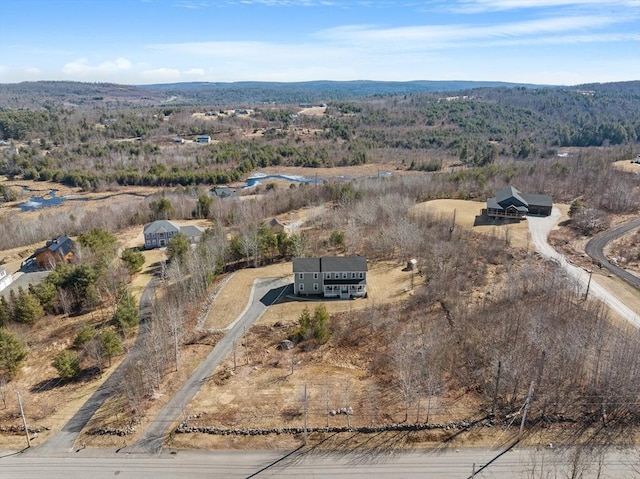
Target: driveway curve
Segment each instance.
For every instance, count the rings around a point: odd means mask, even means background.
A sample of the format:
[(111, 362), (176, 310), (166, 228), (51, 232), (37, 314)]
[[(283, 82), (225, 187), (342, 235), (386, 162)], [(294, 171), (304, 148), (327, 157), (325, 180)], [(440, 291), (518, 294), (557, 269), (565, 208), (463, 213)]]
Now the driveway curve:
[(553, 208), (552, 215), (545, 217), (528, 217), (528, 224), (532, 239), (537, 251), (544, 257), (556, 262), (566, 273), (581, 285), (586, 292), (587, 285), (589, 285), (589, 295), (598, 298), (606, 304), (634, 326), (640, 329), (640, 315), (632, 310), (618, 299), (617, 297), (597, 282), (597, 280), (592, 278), (590, 284), (589, 281), (590, 274), (585, 270), (569, 263), (566, 258), (549, 245), (547, 238), (550, 231), (557, 223), (561, 217), (561, 213), (557, 208)]
[(593, 259), (612, 273), (624, 280), (636, 288), (640, 290), (640, 277), (636, 276), (625, 270), (609, 262), (604, 253), (604, 248), (609, 242), (614, 240), (632, 230), (640, 227), (640, 217), (605, 231), (595, 236), (587, 242), (585, 249), (586, 253)]
[(161, 451), (164, 440), (171, 428), (183, 412), (186, 406), (212, 374), (216, 368), (229, 353), (232, 349), (233, 345), (255, 321), (259, 319), (270, 305), (278, 301), (290, 287), (291, 280), (286, 278), (255, 279), (247, 306), (241, 315), (227, 328), (227, 333), (215, 346), (204, 361), (200, 364), (181, 388), (161, 410), (139, 440), (124, 451), (140, 453), (156, 453)]

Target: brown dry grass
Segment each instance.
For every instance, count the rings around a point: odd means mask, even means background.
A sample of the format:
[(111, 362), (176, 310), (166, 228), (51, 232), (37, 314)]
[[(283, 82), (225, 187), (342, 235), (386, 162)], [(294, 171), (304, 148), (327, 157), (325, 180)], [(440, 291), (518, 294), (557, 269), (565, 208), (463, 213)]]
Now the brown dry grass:
[(640, 176), (640, 164), (636, 163), (633, 163), (629, 160), (624, 160), (618, 161), (612, 164), (613, 168), (623, 171), (632, 172), (638, 173)]
[[(97, 324), (108, 318), (109, 311), (97, 312), (69, 318), (57, 317), (45, 317), (32, 328), (12, 324), (9, 329), (15, 332), (28, 343), (28, 355), (23, 367), (17, 376), (6, 386), (7, 408), (0, 411), (0, 425), (21, 425), (19, 411), (16, 399), (16, 391), (20, 392), (30, 428), (47, 427), (51, 430), (41, 432), (35, 444), (42, 442), (60, 429), (75, 413), (84, 402), (100, 385), (117, 366), (124, 356), (115, 358), (110, 368), (105, 368), (102, 377), (87, 377), (83, 380), (68, 382), (60, 381), (56, 371), (51, 364), (54, 357), (63, 350), (69, 347), (80, 325), (84, 323)], [(23, 444), (23, 435), (0, 434), (0, 448), (11, 448)], [(131, 347), (134, 338), (130, 337), (125, 342), (125, 347)]]
[(160, 388), (157, 392), (157, 397), (148, 399), (144, 408), (144, 414), (135, 424), (135, 432), (124, 437), (113, 435), (93, 435), (88, 433), (93, 429), (104, 427), (123, 428), (130, 424), (131, 416), (126, 409), (125, 401), (120, 397), (115, 396), (109, 399), (95, 414), (78, 437), (78, 443), (85, 442), (87, 447), (98, 447), (102, 448), (115, 447), (121, 447), (132, 444), (138, 440), (152, 420), (184, 383), (197, 367), (211, 351), (212, 346), (204, 344), (187, 345), (181, 349), (179, 360), (179, 370), (170, 372), (166, 375)]
[[(272, 324), (279, 321), (289, 321), (298, 317), (306, 306), (312, 309), (318, 304), (323, 303), (331, 314), (335, 313), (363, 309), (376, 305), (406, 299), (412, 294), (410, 290), (411, 282), (411, 273), (402, 271), (402, 265), (386, 262), (369, 265), (369, 270), (367, 277), (368, 297), (349, 301), (333, 300), (322, 301), (316, 300), (304, 301), (291, 301), (271, 306), (256, 324)], [(213, 303), (204, 326), (205, 329), (214, 329), (225, 328), (235, 320), (243, 311), (247, 305), (254, 282), (257, 278), (283, 278), (289, 276), (293, 282), (291, 261), (259, 268), (244, 269), (236, 272), (230, 280), (224, 284)], [(423, 281), (423, 277), (416, 275), (414, 277), (414, 287), (418, 287)]]
[[(19, 190), (21, 196), (16, 202), (0, 203), (0, 216), (7, 216), (19, 213), (21, 218), (25, 219), (47, 217), (53, 212), (67, 211), (71, 212), (75, 207), (80, 206), (86, 211), (91, 211), (104, 206), (107, 202), (111, 205), (129, 202), (136, 198), (141, 198), (158, 192), (162, 188), (141, 186), (129, 187), (118, 186), (108, 191), (98, 192), (84, 192), (80, 187), (69, 187), (58, 183), (27, 180), (9, 180), (5, 177), (0, 177), (0, 184)], [(88, 200), (83, 202), (73, 201), (67, 201), (59, 205), (39, 210), (22, 212), (17, 208), (20, 203), (32, 197), (48, 197), (51, 190), (57, 190), (57, 197), (69, 196), (71, 198), (83, 198)], [(33, 191), (27, 192), (21, 192), (22, 187), (26, 187)]]
[[(51, 430), (41, 432), (33, 444), (41, 443), (59, 430), (75, 413), (84, 402), (102, 383), (124, 358), (124, 355), (114, 359), (111, 367), (105, 369), (101, 377), (92, 377), (82, 381), (64, 382), (58, 380), (56, 371), (51, 364), (54, 357), (61, 351), (69, 347), (81, 325), (85, 323), (96, 325), (108, 320), (113, 312), (111, 307), (83, 315), (66, 318), (61, 316), (45, 317), (32, 328), (20, 325), (10, 325), (9, 329), (15, 332), (28, 343), (28, 356), (24, 366), (16, 378), (6, 386), (7, 408), (0, 411), (0, 425), (20, 425), (15, 392), (20, 391), (30, 428), (47, 427)], [(145, 262), (142, 272), (133, 277), (132, 286), (132, 294), (139, 299), (144, 288), (156, 272), (159, 262), (165, 258), (165, 250), (156, 249), (142, 252), (145, 257)], [(19, 268), (20, 261), (42, 244), (38, 244), (1, 252), (0, 257), (10, 260), (6, 265), (11, 272)], [(117, 234), (120, 248), (142, 246), (141, 227), (132, 227)], [(24, 446), (24, 437), (20, 435), (0, 434), (0, 448), (19, 448)], [(130, 349), (135, 339), (135, 331), (125, 340), (125, 347)], [(192, 361), (196, 366), (204, 355)], [(203, 221), (198, 221), (194, 223), (203, 225)], [(189, 357), (190, 353), (186, 352), (185, 357)]]
[[(353, 348), (338, 347), (332, 340), (320, 347), (304, 352), (298, 348), (290, 351), (280, 351), (276, 347), (294, 325), (290, 323), (282, 326), (254, 326), (237, 350), (235, 371), (232, 354), (223, 362), (186, 408), (189, 425), (228, 428), (267, 428), (288, 426), (299, 427), (303, 426), (304, 392), (306, 385), (308, 400), (308, 427), (347, 426), (347, 415), (327, 415), (328, 410), (351, 406), (355, 412), (348, 420), (352, 427), (401, 422), (405, 417), (400, 398), (392, 390), (378, 383), (368, 370), (368, 361), (375, 355), (375, 351), (366, 352)], [(302, 438), (282, 435), (257, 438), (228, 436), (220, 437), (201, 434), (176, 435), (171, 436), (169, 447), (177, 447), (211, 449), (222, 448), (290, 448), (300, 445)], [(441, 397), (433, 398), (430, 408), (429, 422), (439, 422), (472, 417), (479, 405), (473, 394), (462, 391), (452, 391)], [(410, 410), (410, 421), (426, 419), (426, 401), (423, 397), (419, 416), (415, 404)], [(430, 434), (434, 443), (447, 434), (442, 432)]]
[(474, 231), (478, 233), (491, 235), (497, 237), (504, 238), (507, 234), (510, 239), (511, 246), (519, 248), (526, 249), (530, 247), (530, 240), (528, 226), (526, 220), (516, 223), (490, 225), (492, 224), (481, 224), (474, 227), (477, 217), (481, 214), (481, 210), (486, 207), (486, 203), (482, 202), (460, 200), (444, 199), (439, 199), (426, 202), (416, 205), (414, 212), (421, 212), (428, 213), (447, 221), (452, 221), (455, 214), (455, 222), (457, 226)]
[(326, 107), (314, 106), (316, 107), (305, 108), (299, 111), (297, 115), (319, 116), (320, 116), (324, 115), (326, 111)]

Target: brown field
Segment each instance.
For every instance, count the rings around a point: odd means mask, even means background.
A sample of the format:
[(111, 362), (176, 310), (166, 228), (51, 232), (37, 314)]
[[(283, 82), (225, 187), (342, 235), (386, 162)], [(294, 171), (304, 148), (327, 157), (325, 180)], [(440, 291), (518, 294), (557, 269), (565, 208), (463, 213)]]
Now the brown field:
[(315, 106), (313, 107), (303, 109), (298, 112), (298, 115), (319, 116), (320, 116), (324, 115), (326, 111), (326, 107)]
[(630, 172), (634, 172), (639, 174), (640, 176), (640, 164), (636, 163), (631, 163), (631, 161), (629, 160), (621, 160), (623, 161), (618, 161), (613, 163), (613, 167), (620, 170)]
[(471, 230), (478, 233), (490, 235), (501, 238), (509, 237), (511, 246), (524, 249), (531, 248), (528, 226), (526, 220), (517, 223), (499, 224), (476, 224), (482, 209), (486, 207), (486, 203), (482, 202), (460, 200), (444, 199), (439, 199), (426, 202), (416, 205), (414, 212), (423, 212), (432, 214), (441, 219), (452, 221), (455, 215), (455, 224), (460, 227)]
[[(265, 325), (271, 325), (279, 321), (284, 322), (295, 321), (306, 306), (311, 310), (318, 304), (323, 303), (330, 313), (334, 313), (365, 309), (374, 305), (392, 302), (408, 298), (411, 294), (411, 273), (402, 271), (404, 264), (400, 265), (386, 262), (370, 265), (367, 277), (368, 297), (347, 301), (330, 300), (324, 301), (309, 300), (289, 301), (271, 306), (256, 324)], [(221, 289), (213, 303), (204, 326), (205, 329), (219, 329), (227, 327), (241, 314), (247, 305), (254, 281), (258, 278), (282, 278), (290, 276), (292, 281), (292, 263), (288, 262), (259, 268), (253, 268), (237, 271), (233, 276)], [(423, 283), (423, 277), (414, 274), (414, 288)]]

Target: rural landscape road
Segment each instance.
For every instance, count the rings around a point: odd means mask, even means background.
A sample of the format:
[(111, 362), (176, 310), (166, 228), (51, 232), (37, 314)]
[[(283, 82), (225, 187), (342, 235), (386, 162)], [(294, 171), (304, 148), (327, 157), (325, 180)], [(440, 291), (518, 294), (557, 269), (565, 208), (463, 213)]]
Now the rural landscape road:
[(621, 268), (609, 262), (604, 253), (604, 248), (609, 242), (614, 240), (631, 230), (640, 227), (640, 217), (605, 231), (591, 238), (586, 245), (585, 250), (587, 254), (601, 265), (636, 288), (640, 289), (640, 277), (636, 276)]
[(585, 270), (569, 263), (566, 258), (551, 247), (547, 241), (548, 234), (562, 216), (558, 208), (554, 208), (551, 216), (545, 217), (528, 217), (528, 224), (532, 239), (537, 251), (544, 257), (556, 262), (575, 280), (586, 290), (588, 283), (589, 285), (589, 295), (596, 297), (601, 300), (634, 326), (640, 329), (640, 315), (629, 308), (603, 287), (593, 278), (589, 284), (589, 280), (590, 274)]
[(286, 278), (267, 278), (255, 280), (246, 310), (229, 326), (227, 333), (219, 341), (205, 360), (201, 363), (182, 387), (169, 401), (155, 418), (138, 442), (124, 450), (132, 452), (158, 452), (161, 448), (167, 434), (183, 412), (185, 407), (198, 391), (203, 384), (208, 380), (216, 368), (232, 349), (234, 345), (256, 320), (260, 318), (268, 306), (274, 303), (289, 287), (290, 279)]
[(371, 478), (470, 478), (475, 469), (477, 478), (514, 479), (537, 477), (580, 477), (584, 479), (603, 477), (622, 479), (637, 478), (640, 473), (640, 449), (610, 450), (602, 457), (590, 451), (585, 451), (577, 458), (572, 450), (515, 448), (502, 455), (480, 472), (481, 468), (501, 452), (484, 448), (447, 449), (442, 450), (369, 452), (365, 451), (333, 452), (300, 449), (292, 452), (266, 451), (227, 451), (215, 452), (193, 451), (165, 451), (156, 455), (127, 455), (107, 450), (83, 450), (78, 453), (61, 456), (35, 457), (26, 458), (20, 455), (0, 455), (0, 476), (4, 479), (104, 479), (116, 477), (123, 479), (192, 479), (198, 477), (218, 477), (227, 479), (246, 478)]
[(116, 390), (129, 363), (136, 360), (136, 352), (140, 350), (139, 346), (151, 330), (151, 312), (153, 296), (159, 279), (153, 278), (147, 285), (142, 293), (139, 305), (139, 331), (135, 345), (131, 352), (117, 368), (93, 394), (87, 400), (67, 423), (63, 426), (61, 430), (44, 443), (26, 450), (24, 454), (33, 455), (43, 455), (61, 452), (68, 452), (72, 450), (80, 433), (95, 413), (102, 405)]

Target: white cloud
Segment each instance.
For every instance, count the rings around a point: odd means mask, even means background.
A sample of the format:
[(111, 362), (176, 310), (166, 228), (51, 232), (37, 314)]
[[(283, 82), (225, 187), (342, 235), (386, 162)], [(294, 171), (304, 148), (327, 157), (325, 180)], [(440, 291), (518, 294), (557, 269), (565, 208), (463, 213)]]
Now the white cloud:
[(129, 60), (122, 58), (118, 58), (113, 61), (106, 61), (94, 66), (88, 64), (87, 59), (83, 58), (64, 65), (62, 69), (63, 73), (73, 76), (85, 77), (97, 74), (102, 74), (107, 75), (119, 72), (127, 71), (131, 69), (133, 65)]
[(640, 7), (640, 0), (459, 0), (456, 2), (448, 3), (446, 8), (462, 13), (477, 13), (491, 11), (500, 11), (521, 9), (544, 8), (571, 7), (623, 7), (636, 8)]
[[(359, 25), (343, 26), (324, 30), (316, 33), (315, 37), (324, 41), (343, 44), (358, 45), (369, 49), (376, 48), (391, 51), (428, 50), (467, 46), (480, 46), (480, 41), (504, 38), (534, 38), (538, 35), (548, 43), (552, 43), (554, 37), (549, 37), (550, 34), (569, 34), (573, 32), (588, 32), (596, 29), (608, 27), (622, 21), (621, 17), (611, 16), (573, 16), (549, 18), (517, 22), (480, 25), (470, 24), (431, 25), (389, 28), (384, 28), (368, 25)], [(593, 35), (593, 41), (598, 41), (598, 37)], [(610, 37), (608, 41), (613, 41)]]
[(184, 8), (189, 9), (196, 9), (207, 8), (211, 6), (212, 5), (208, 2), (204, 1), (198, 1), (186, 0), (175, 4), (176, 7)]
[(170, 68), (157, 68), (155, 69), (147, 70), (140, 72), (139, 76), (142, 80), (146, 81), (150, 81), (154, 83), (175, 82), (182, 80), (182, 74), (178, 69)]
[(183, 73), (187, 76), (204, 76), (206, 71), (202, 68), (192, 68), (186, 71)]

